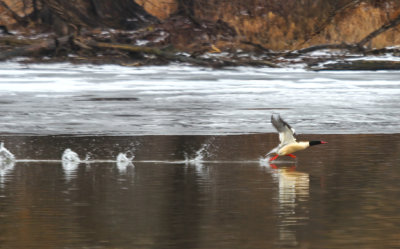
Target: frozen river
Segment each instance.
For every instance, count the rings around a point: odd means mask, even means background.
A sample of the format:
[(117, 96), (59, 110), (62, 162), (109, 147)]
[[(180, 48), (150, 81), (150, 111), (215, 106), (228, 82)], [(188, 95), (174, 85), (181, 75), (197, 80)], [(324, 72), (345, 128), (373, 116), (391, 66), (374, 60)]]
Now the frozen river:
[[(176, 65), (165, 67), (145, 67), (97, 66), (62, 64), (26, 65), (0, 62), (0, 138), (7, 150), (0, 147), (0, 248), (172, 248), (224, 249), (305, 248), (399, 248), (400, 207), (400, 160), (399, 156), (400, 138), (398, 118), (400, 113), (400, 72), (312, 72), (299, 69), (240, 68), (221, 70), (203, 69)], [(297, 153), (296, 159), (282, 157), (270, 164), (262, 157), (279, 142), (270, 122), (270, 114), (279, 112), (299, 132), (298, 140), (324, 140), (330, 143)], [(121, 160), (121, 154), (134, 161)]]
[(238, 68), (222, 70), (197, 68), (179, 65), (156, 67), (127, 67), (108, 65), (103, 66), (60, 64), (44, 64), (28, 65), (9, 62), (0, 64), (0, 133), (48, 135), (58, 134), (79, 135), (86, 134), (101, 135), (217, 135), (274, 132), (270, 122), (270, 113), (278, 112), (301, 133), (313, 134), (320, 133), (342, 134), (363, 133), (398, 133), (400, 126), (398, 120), (400, 112), (400, 71), (362, 72), (313, 72), (300, 69)]

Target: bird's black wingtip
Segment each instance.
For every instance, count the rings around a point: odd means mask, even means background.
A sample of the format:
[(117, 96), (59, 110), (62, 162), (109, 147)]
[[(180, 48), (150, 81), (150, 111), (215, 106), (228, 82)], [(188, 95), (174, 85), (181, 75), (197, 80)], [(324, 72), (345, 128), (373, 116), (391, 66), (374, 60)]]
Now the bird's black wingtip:
[(271, 116), (271, 122), (275, 128), (279, 131), (281, 131), (284, 126), (285, 128), (285, 126), (292, 130), (293, 134), (294, 132), (294, 131), (290, 125), (285, 121), (282, 119), (279, 113), (273, 113)]
[(271, 116), (271, 120), (275, 119), (276, 120), (282, 119), (281, 118), (279, 113), (272, 113)]

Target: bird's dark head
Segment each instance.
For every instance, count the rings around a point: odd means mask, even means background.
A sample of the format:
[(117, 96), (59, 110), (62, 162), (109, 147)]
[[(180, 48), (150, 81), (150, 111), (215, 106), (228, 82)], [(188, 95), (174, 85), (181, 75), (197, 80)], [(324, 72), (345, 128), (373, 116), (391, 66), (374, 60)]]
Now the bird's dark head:
[(321, 144), (325, 144), (328, 142), (322, 141), (309, 141), (309, 145), (312, 146)]

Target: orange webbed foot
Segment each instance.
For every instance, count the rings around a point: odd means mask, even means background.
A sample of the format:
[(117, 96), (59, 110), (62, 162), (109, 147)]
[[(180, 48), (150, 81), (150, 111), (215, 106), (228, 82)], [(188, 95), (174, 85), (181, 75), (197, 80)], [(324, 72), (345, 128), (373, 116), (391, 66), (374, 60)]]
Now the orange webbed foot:
[(279, 155), (277, 155), (269, 159), (269, 161), (272, 161), (278, 158)]
[(294, 158), (296, 158), (296, 156), (292, 154), (288, 154), (287, 156)]

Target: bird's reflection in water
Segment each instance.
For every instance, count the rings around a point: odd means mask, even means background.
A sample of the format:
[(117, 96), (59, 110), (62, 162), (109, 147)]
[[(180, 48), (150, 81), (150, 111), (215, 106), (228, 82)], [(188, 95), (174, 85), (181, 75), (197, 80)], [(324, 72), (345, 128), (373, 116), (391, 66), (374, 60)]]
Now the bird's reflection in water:
[(272, 175), (278, 183), (279, 188), (278, 189), (277, 206), (278, 226), (279, 237), (278, 244), (282, 246), (298, 246), (298, 231), (301, 231), (304, 226), (308, 224), (309, 214), (308, 204), (309, 196), (309, 174), (298, 171), (295, 165), (279, 165), (279, 167), (271, 163)]

